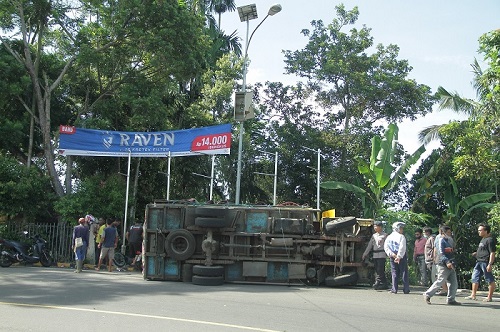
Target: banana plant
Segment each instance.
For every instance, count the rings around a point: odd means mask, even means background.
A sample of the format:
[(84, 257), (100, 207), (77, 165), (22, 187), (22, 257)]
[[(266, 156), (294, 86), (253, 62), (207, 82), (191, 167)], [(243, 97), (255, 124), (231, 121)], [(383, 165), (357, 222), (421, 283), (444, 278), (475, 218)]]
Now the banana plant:
[(424, 145), (420, 146), (402, 165), (397, 168), (394, 165), (394, 157), (397, 150), (398, 128), (396, 124), (390, 124), (386, 130), (383, 137), (374, 136), (371, 141), (372, 145), (370, 161), (368, 162), (360, 158), (356, 158), (359, 173), (363, 175), (366, 183), (367, 190), (352, 184), (338, 181), (324, 181), (320, 186), (326, 189), (345, 190), (353, 193), (360, 197), (362, 203), (364, 216), (370, 218), (375, 218), (384, 209), (384, 194), (394, 188), (425, 151)]

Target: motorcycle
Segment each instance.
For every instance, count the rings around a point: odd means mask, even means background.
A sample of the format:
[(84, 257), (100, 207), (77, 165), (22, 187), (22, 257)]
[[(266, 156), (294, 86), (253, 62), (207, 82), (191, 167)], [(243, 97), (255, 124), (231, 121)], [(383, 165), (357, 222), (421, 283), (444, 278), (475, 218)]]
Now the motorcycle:
[(54, 261), (47, 246), (47, 241), (38, 235), (30, 236), (28, 232), (24, 230), (25, 237), (32, 241), (30, 243), (26, 243), (12, 240), (0, 239), (0, 267), (8, 267), (15, 263), (25, 263), (32, 264), (40, 262), (43, 267), (50, 267)]

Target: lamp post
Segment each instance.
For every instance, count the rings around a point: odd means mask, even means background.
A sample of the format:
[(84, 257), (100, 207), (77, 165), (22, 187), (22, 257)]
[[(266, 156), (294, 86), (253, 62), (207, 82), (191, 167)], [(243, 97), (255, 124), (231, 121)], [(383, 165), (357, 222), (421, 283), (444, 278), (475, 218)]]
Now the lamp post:
[[(255, 32), (260, 26), (269, 16), (273, 16), (281, 11), (282, 7), (278, 4), (273, 5), (269, 10), (268, 13), (252, 32), (249, 39), (249, 21), (258, 18), (256, 6), (255, 4), (242, 6), (237, 8), (241, 22), (247, 22), (244, 57), (243, 72), (242, 92), (246, 93), (247, 58), (249, 44)], [(235, 198), (235, 204), (240, 204), (241, 173), (242, 155), (243, 145), (244, 117), (240, 119), (238, 152), (237, 169), (236, 189)], [(247, 105), (244, 105), (245, 110)]]

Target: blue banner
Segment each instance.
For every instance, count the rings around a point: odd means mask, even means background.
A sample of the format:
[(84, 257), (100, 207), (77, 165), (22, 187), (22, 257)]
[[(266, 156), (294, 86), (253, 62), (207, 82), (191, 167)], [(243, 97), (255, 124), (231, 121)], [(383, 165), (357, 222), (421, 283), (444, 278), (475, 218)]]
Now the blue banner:
[(61, 125), (60, 129), (59, 154), (64, 155), (97, 156), (107, 156), (124, 157), (130, 154), (134, 157), (151, 157), (182, 156), (206, 154), (229, 154), (231, 141), (231, 124), (223, 124), (214, 126), (181, 130), (154, 132), (125, 132), (87, 129)]

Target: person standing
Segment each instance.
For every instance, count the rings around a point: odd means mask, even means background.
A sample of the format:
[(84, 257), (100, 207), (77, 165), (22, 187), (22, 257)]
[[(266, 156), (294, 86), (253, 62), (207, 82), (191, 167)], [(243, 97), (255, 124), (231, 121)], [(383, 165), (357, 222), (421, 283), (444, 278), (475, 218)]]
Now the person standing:
[(143, 230), (143, 225), (136, 220), (134, 224), (129, 229), (126, 234), (126, 238), (128, 242), (129, 246), (129, 254), (131, 258), (133, 258), (131, 265), (134, 266), (138, 253), (142, 252)]
[(426, 241), (424, 249), (424, 256), (425, 262), (427, 269), (427, 276), (428, 276), (427, 280), (432, 284), (435, 280), (436, 270), (434, 264), (434, 246), (435, 236), (432, 232), (432, 229), (429, 227), (425, 227), (424, 230)]
[(451, 228), (448, 226), (441, 226), (441, 235), (439, 241), (439, 248), (437, 261), (438, 261), (436, 268), (437, 270), (437, 279), (423, 295), (427, 304), (431, 304), (431, 297), (435, 295), (445, 282), (447, 285), (447, 305), (458, 305), (462, 304), (455, 300), (458, 284), (454, 259), (454, 252)]
[(113, 220), (109, 219), (102, 235), (99, 245), (101, 252), (98, 264), (96, 270), (99, 271), (102, 263), (103, 259), (107, 257), (108, 263), (108, 271), (111, 272), (112, 270), (112, 265), (114, 256), (114, 252), (117, 245), (118, 240), (118, 236), (117, 231), (115, 227), (113, 227)]
[(425, 260), (425, 251), (426, 239), (422, 235), (423, 232), (421, 228), (417, 228), (415, 231), (415, 238), (414, 247), (413, 260), (417, 267), (419, 272), (420, 278), (419, 284), (422, 286), (428, 286), (427, 282), (427, 268)]
[(476, 300), (476, 295), (479, 285), (480, 280), (483, 275), (485, 280), (488, 284), (488, 296), (482, 301), (491, 302), (494, 290), (496, 289), (495, 279), (492, 272), (492, 268), (495, 261), (496, 241), (490, 234), (491, 228), (489, 225), (482, 223), (478, 225), (478, 235), (482, 238), (479, 244), (477, 251), (471, 254), (476, 257), (476, 263), (473, 270), (472, 277), (472, 292), (470, 296), (465, 298), (469, 299)]
[(406, 250), (407, 246), (405, 237), (403, 234), (405, 223), (401, 222), (396, 222), (392, 224), (393, 231), (386, 239), (384, 245), (384, 249), (386, 253), (390, 258), (392, 281), (392, 287), (390, 292), (394, 294), (398, 293), (398, 282), (400, 278), (402, 278), (403, 284), (403, 291), (405, 295), (410, 293), (409, 283), (408, 262)]
[(366, 260), (365, 259), (371, 251), (373, 254), (373, 261), (376, 277), (373, 287), (376, 290), (387, 289), (387, 281), (385, 273), (385, 265), (387, 256), (384, 250), (384, 246), (385, 240), (387, 236), (383, 229), (383, 221), (375, 221), (373, 226), (375, 232), (372, 236), (362, 256), (362, 260)]
[(90, 228), (93, 232), (95, 239), (94, 243), (95, 243), (94, 259), (95, 267), (99, 266), (98, 265), (101, 249), (99, 245), (101, 239), (101, 235), (103, 234), (105, 226), (105, 221), (102, 217), (98, 219), (98, 223), (97, 224), (93, 224), (94, 228)]
[[(85, 218), (79, 218), (78, 225), (74, 227), (73, 231), (72, 240), (72, 246), (75, 253), (76, 267), (75, 273), (80, 273), (82, 270), (89, 242), (89, 229), (86, 225), (86, 221)], [(76, 248), (76, 238), (82, 238), (82, 245)]]

